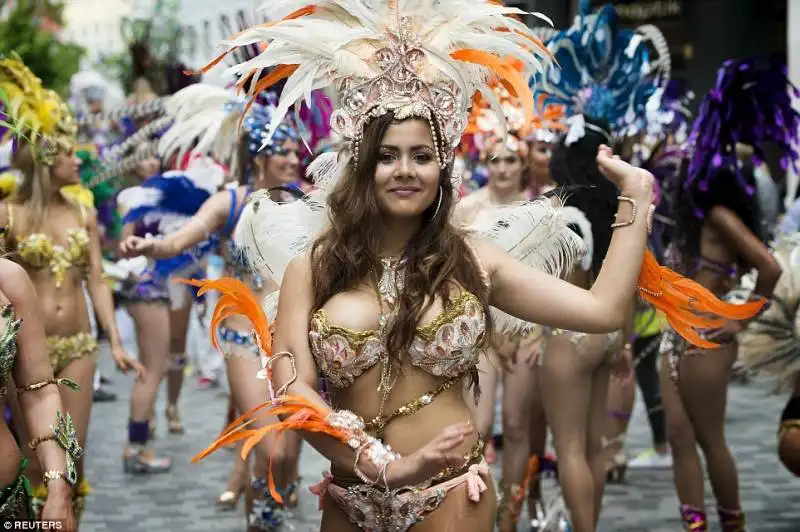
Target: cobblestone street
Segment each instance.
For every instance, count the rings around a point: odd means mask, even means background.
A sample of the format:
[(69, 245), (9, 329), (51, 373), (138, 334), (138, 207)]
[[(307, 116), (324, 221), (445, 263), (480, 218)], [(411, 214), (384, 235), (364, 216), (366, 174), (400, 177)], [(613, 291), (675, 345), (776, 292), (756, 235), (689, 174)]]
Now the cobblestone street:
[[(82, 526), (84, 532), (122, 532), (163, 530), (186, 531), (243, 531), (244, 523), (241, 507), (235, 512), (222, 512), (215, 507), (215, 498), (224, 489), (233, 454), (221, 450), (198, 464), (191, 465), (190, 458), (209, 443), (222, 427), (227, 403), (225, 392), (220, 390), (200, 390), (194, 377), (187, 378), (180, 408), (187, 431), (184, 436), (171, 436), (166, 433), (163, 391), (158, 404), (158, 433), (156, 444), (158, 451), (172, 456), (174, 464), (172, 473), (154, 476), (131, 476), (123, 474), (121, 456), (125, 442), (131, 379), (115, 372), (108, 353), (104, 352), (100, 363), (105, 375), (114, 379), (110, 389), (120, 396), (116, 402), (94, 404), (86, 466), (93, 487)], [(783, 406), (783, 399), (768, 395), (765, 383), (756, 382), (749, 385), (732, 385), (728, 412), (728, 437), (739, 466), (743, 505), (748, 514), (748, 528), (751, 532), (774, 531), (792, 532), (800, 529), (800, 482), (789, 475), (778, 462), (775, 455), (776, 420)], [(671, 470), (629, 471), (627, 484), (607, 487), (600, 531), (674, 532), (680, 528)], [(319, 514), (316, 499), (306, 487), (319, 479), (326, 462), (307, 446), (303, 449), (301, 503), (292, 520), (294, 532), (318, 531)], [(649, 432), (641, 405), (637, 406), (628, 443), (629, 454), (634, 454), (649, 446)], [(713, 511), (711, 494), (707, 492), (707, 501)], [(717, 530), (716, 518), (712, 518), (712, 530)]]

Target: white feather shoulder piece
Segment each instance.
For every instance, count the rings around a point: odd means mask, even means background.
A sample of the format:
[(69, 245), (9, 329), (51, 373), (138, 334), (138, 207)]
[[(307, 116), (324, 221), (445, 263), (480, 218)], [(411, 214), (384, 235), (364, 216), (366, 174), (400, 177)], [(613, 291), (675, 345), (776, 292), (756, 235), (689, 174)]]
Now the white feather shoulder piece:
[[(263, 276), (270, 278), (280, 286), (285, 271), (290, 261), (308, 251), (315, 238), (323, 231), (327, 221), (327, 208), (324, 202), (314, 197), (322, 193), (313, 192), (302, 199), (286, 203), (279, 203), (272, 200), (266, 191), (260, 191), (253, 194), (243, 212), (234, 232), (234, 241), (238, 249), (247, 257), (252, 268)], [(277, 314), (278, 290), (267, 296), (264, 301), (264, 309), (273, 321)]]
[[(505, 250), (514, 258), (527, 265), (554, 276), (560, 277), (570, 270), (574, 265), (586, 252), (586, 245), (580, 237), (567, 226), (570, 222), (564, 214), (563, 202), (558, 198), (544, 198), (482, 211), (468, 229), (472, 233), (491, 242)], [(494, 308), (492, 310), (495, 332), (507, 335), (518, 335), (529, 331), (533, 325)]]

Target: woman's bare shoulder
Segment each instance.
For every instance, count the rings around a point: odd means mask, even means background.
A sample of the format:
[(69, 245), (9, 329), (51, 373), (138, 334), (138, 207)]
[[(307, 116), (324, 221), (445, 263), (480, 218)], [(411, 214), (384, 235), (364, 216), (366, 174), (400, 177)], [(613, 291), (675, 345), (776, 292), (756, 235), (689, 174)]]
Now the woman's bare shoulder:
[(31, 280), (26, 272), (21, 266), (14, 262), (4, 258), (0, 258), (0, 291), (3, 297), (13, 304), (28, 298), (36, 297)]

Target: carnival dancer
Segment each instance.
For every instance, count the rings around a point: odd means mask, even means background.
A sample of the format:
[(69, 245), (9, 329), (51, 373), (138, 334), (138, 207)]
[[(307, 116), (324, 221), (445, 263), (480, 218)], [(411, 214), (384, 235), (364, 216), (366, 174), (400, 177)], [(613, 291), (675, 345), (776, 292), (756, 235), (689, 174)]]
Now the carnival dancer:
[[(605, 448), (607, 480), (623, 482), (627, 468), (671, 468), (672, 458), (667, 445), (666, 422), (660, 390), (658, 363), (660, 342), (663, 323), (652, 306), (640, 301), (635, 301), (630, 329), (633, 335), (624, 339), (623, 349), (631, 351), (636, 383), (631, 379), (616, 380), (610, 388), (607, 410), (607, 426), (604, 436), (609, 444)], [(671, 79), (666, 87), (657, 91), (645, 107), (646, 125), (639, 134), (623, 139), (623, 156), (634, 165), (649, 170), (656, 178), (655, 199), (656, 212), (648, 245), (656, 257), (663, 258), (665, 228), (671, 221), (668, 217), (670, 210), (668, 199), (661, 192), (664, 184), (673, 182), (680, 171), (688, 152), (688, 140), (691, 123), (690, 103), (694, 96), (683, 84)], [(626, 436), (636, 397), (636, 384), (642, 393), (653, 440), (653, 447), (639, 454), (629, 463), (625, 447)]]
[[(14, 259), (24, 267), (30, 276), (42, 305), (44, 327), (52, 370), (56, 378), (68, 378), (79, 384), (80, 390), (61, 389), (64, 409), (72, 415), (79, 445), (84, 448), (91, 409), (92, 387), (97, 351), (96, 341), (90, 333), (89, 318), (82, 285), (85, 281), (100, 323), (108, 338), (114, 360), (123, 372), (133, 369), (139, 377), (142, 367), (124, 351), (115, 322), (111, 291), (104, 281), (97, 223), (93, 210), (72, 201), (60, 192), (61, 187), (80, 183), (78, 160), (74, 155), (76, 125), (66, 105), (51, 91), (46, 90), (32, 72), (17, 59), (2, 59), (0, 63), (0, 88), (8, 95), (11, 102), (9, 115), (12, 123), (19, 125), (20, 133), (17, 150), (13, 156), (13, 166), (23, 174), (23, 180), (15, 194), (0, 207), (0, 226), (6, 227), (6, 244)], [(80, 462), (77, 471), (78, 484), (73, 493), (74, 516), (79, 521), (89, 487)], [(38, 485), (34, 492), (34, 502), (40, 510), (47, 496), (46, 486)], [(40, 467), (33, 459), (30, 470), (34, 478), (39, 477)], [(30, 441), (37, 436), (26, 430), (22, 435), (22, 441)]]
[[(272, 117), (272, 110), (257, 104), (249, 109), (243, 121), (243, 135), (238, 135), (239, 120), (244, 104), (231, 91), (201, 84), (188, 87), (173, 96), (168, 112), (175, 117), (175, 124), (162, 140), (160, 151), (166, 158), (175, 153), (179, 158), (190, 152), (209, 153), (216, 160), (232, 165), (239, 185), (213, 195), (181, 229), (160, 240), (131, 236), (121, 242), (120, 251), (125, 256), (143, 255), (159, 259), (167, 259), (184, 252), (215, 233), (220, 237), (226, 262), (226, 274), (248, 283), (256, 293), (267, 293), (272, 281), (252, 271), (231, 237), (246, 202), (254, 190), (267, 190), (297, 182), (299, 172), (300, 139), (295, 128), (287, 122), (283, 123), (268, 144), (262, 149)], [(246, 412), (260, 403), (267, 392), (266, 382), (254, 378), (260, 367), (257, 346), (252, 338), (248, 321), (234, 316), (223, 324), (218, 333), (222, 339), (230, 388), (236, 405), (241, 412)], [(255, 530), (271, 530), (283, 523), (283, 510), (268, 492), (265, 475), (271, 454), (277, 456), (278, 448), (273, 440), (265, 440), (257, 447), (246, 508), (249, 526)], [(286, 199), (280, 190), (272, 192), (277, 199)], [(283, 458), (275, 458), (275, 467), (283, 467)], [(285, 444), (286, 448), (298, 448), (290, 439)], [(288, 463), (294, 457), (284, 457)]]
[[(493, 336), (490, 356), (482, 358), (478, 368), (481, 393), (474, 415), (477, 431), (487, 443), (487, 461), (491, 464), (492, 436), (498, 367), (502, 367), (503, 385), (502, 421), (503, 433), (502, 478), (503, 500), (498, 517), (500, 531), (515, 530), (525, 497), (523, 486), (526, 482), (529, 456), (533, 454), (543, 459), (547, 432), (540, 396), (537, 361), (543, 335), (541, 327), (532, 326), (522, 334), (514, 337)], [(500, 207), (518, 204), (528, 200), (533, 180), (530, 164), (532, 160), (540, 168), (542, 158), (549, 158), (549, 154), (539, 152), (534, 160), (530, 154), (530, 148), (541, 150), (544, 144), (537, 144), (537, 138), (553, 140), (553, 131), (562, 127), (558, 121), (560, 109), (537, 109), (537, 123), (526, 122), (521, 103), (500, 85), (492, 88), (504, 114), (499, 116), (483, 98), (478, 98), (473, 106), (462, 142), (474, 149), (471, 158), (488, 169), (488, 184), (458, 201), (453, 214), (453, 222), (468, 227), (485, 212), (491, 212)], [(541, 514), (539, 485), (536, 481), (531, 487), (530, 513), (535, 516)], [(540, 181), (546, 173), (537, 168), (537, 177)], [(547, 116), (546, 124), (542, 119)]]
[[(288, 77), (272, 126), (280, 124), (286, 109), (312, 88), (331, 82), (339, 92), (341, 106), (331, 117), (332, 128), (350, 142), (347, 152), (323, 154), (309, 170), (319, 187), (303, 201), (279, 204), (260, 191), (247, 206), (234, 236), (256, 268), (281, 283), (273, 341), (259, 301), (231, 279), (199, 285), (223, 290), (215, 322), (236, 312), (248, 314), (265, 357), (262, 375), (270, 385), (271, 399), (242, 420), (276, 414), (283, 418), (280, 424), (247, 430), (237, 423), (197, 459), (223, 445), (245, 440), (244, 453), (271, 431), (297, 430), (332, 462), (332, 473), (314, 490), (323, 500), (323, 530), (436, 530), (447, 527), (484, 532), (493, 526), (495, 510), (493, 486), (461, 387), (465, 378), (476, 382), (476, 366), (492, 329), (505, 334), (530, 322), (603, 334), (620, 328), (638, 279), (641, 289), (677, 323), (705, 324), (668, 280), (678, 279), (647, 256), (642, 266), (653, 177), (614, 158), (606, 146), (597, 153), (598, 164), (622, 192), (618, 224), (601, 272), (591, 291), (570, 285), (530, 265), (556, 270), (583, 248), (548, 200), (502, 209), (470, 237), (450, 223), (454, 194), (451, 170), (453, 151), (463, 132), (472, 97), (493, 75), (503, 79), (534, 114), (527, 78), (550, 58), (527, 27), (504, 15), (522, 11), (489, 2), (454, 0), (415, 4), (406, 12), (399, 2), (374, 2), (368, 7), (336, 1), (311, 6), (300, 0), (267, 5), (264, 13), (272, 23), (244, 31), (227, 45), (231, 48), (264, 40), (260, 57), (236, 68), (249, 73), (277, 63), (273, 78)], [(751, 314), (761, 305), (725, 306), (705, 295), (692, 302), (698, 307)], [(317, 391), (320, 375), (328, 385), (330, 403), (325, 402)], [(505, 59), (509, 54), (524, 61), (522, 76)], [(514, 248), (511, 255), (487, 239)], [(689, 338), (696, 338), (692, 328), (679, 326)], [(276, 294), (264, 303), (273, 312)], [(509, 317), (490, 311), (490, 302)]]
[[(171, 299), (183, 303), (185, 289), (173, 290), (168, 285), (169, 276), (177, 271), (189, 277), (202, 267), (204, 258), (216, 247), (213, 239), (206, 239), (176, 258), (144, 266), (131, 281), (124, 283), (120, 296), (136, 326), (139, 355), (146, 370), (145, 378), (134, 385), (131, 401), (131, 414), (128, 426), (129, 443), (123, 458), (126, 471), (133, 473), (156, 473), (169, 471), (171, 464), (169, 458), (156, 456), (148, 444), (151, 438), (151, 427), (158, 390), (161, 382), (173, 365), (177, 365), (181, 373), (185, 364), (185, 354), (170, 355), (171, 339)], [(200, 207), (223, 183), (227, 170), (208, 158), (198, 154), (182, 165), (183, 169), (159, 173), (147, 179), (139, 186), (126, 189), (119, 195), (119, 202), (125, 212), (124, 222), (127, 234), (164, 238), (182, 228)], [(167, 416), (170, 432), (180, 432), (182, 428), (176, 426), (180, 421), (177, 415), (177, 391), (175, 383), (168, 381)]]
[[(622, 30), (614, 7), (607, 5), (594, 14), (579, 16), (572, 27), (549, 38), (546, 46), (561, 66), (544, 77), (537, 93), (547, 103), (564, 105), (569, 130), (556, 150), (551, 161), (551, 176), (560, 185), (571, 186), (566, 201), (572, 225), (585, 241), (587, 252), (580, 265), (569, 274), (569, 282), (588, 290), (597, 279), (614, 230), (622, 223), (614, 214), (617, 190), (603, 178), (594, 156), (601, 145), (612, 145), (644, 128), (642, 117), (647, 102), (666, 82), (669, 76), (668, 53), (659, 45), (660, 35), (642, 29)], [(605, 477), (603, 449), (609, 381), (617, 363), (621, 372), (628, 369), (630, 352), (620, 352), (623, 344), (619, 333), (592, 335), (554, 328), (542, 359), (542, 392), (548, 423), (552, 431), (559, 467), (559, 480), (575, 531), (592, 531), (596, 529), (601, 509)], [(651, 46), (658, 52), (655, 58), (651, 58)], [(632, 296), (625, 308), (629, 316)]]
[[(76, 479), (76, 465), (82, 454), (82, 449), (78, 443), (70, 414), (64, 411), (57, 385), (72, 387), (75, 383), (67, 379), (55, 379), (50, 365), (39, 303), (33, 284), (21, 267), (5, 259), (0, 259), (0, 299), (2, 303), (2, 332), (0, 336), (0, 410), (5, 408), (9, 393), (18, 395), (19, 410), (23, 416), (17, 423), (24, 422), (30, 434), (36, 435), (32, 441), (38, 462), (44, 471), (42, 483), (47, 486), (47, 496), (39, 514), (42, 520), (60, 523), (62, 530), (74, 531), (76, 526), (72, 502)], [(28, 463), (4, 418), (0, 425), (0, 453), (4, 458), (0, 467), (0, 522), (21, 522), (36, 517), (31, 505), (32, 492), (29, 479), (25, 472)]]
[[(759, 274), (752, 294), (761, 297), (770, 297), (781, 274), (781, 267), (758, 236), (760, 225), (753, 176), (738, 164), (736, 145), (740, 143), (752, 146), (755, 156), (762, 160), (765, 142), (774, 142), (780, 151), (782, 165), (796, 164), (799, 116), (792, 107), (785, 65), (777, 57), (726, 61), (719, 70), (715, 86), (703, 99), (690, 135), (691, 152), (685, 177), (672, 185), (675, 224), (668, 256), (675, 266), (711, 291), (721, 295), (728, 291), (738, 265), (755, 268)], [(734, 334), (742, 329), (741, 321), (729, 321), (719, 333), (709, 335), (720, 347), (712, 351), (694, 350), (668, 330), (662, 341), (662, 390), (681, 515), (687, 531), (708, 530), (704, 499), (704, 477), (697, 446), (702, 449), (722, 528), (726, 532), (745, 531), (744, 514), (740, 505), (738, 478), (734, 460), (726, 443), (724, 431), (727, 385), (738, 352)]]
[(800, 226), (785, 220), (781, 227), (782, 231), (772, 249), (773, 255), (783, 270), (772, 296), (773, 305), (750, 323), (738, 336), (739, 356), (747, 370), (767, 374), (775, 380), (775, 393), (789, 393), (789, 398), (781, 414), (778, 435), (777, 453), (779, 458), (786, 468), (796, 476), (800, 476), (800, 437), (800, 376), (798, 364), (798, 347), (796, 327), (798, 304), (800, 297), (798, 290), (798, 262), (792, 258), (797, 254), (800, 243)]

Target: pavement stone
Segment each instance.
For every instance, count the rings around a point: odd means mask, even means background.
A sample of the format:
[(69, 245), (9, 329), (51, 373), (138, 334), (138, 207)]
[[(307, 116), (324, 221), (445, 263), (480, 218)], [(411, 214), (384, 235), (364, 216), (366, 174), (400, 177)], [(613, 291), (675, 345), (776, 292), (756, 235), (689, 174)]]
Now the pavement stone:
[[(117, 402), (94, 404), (85, 466), (93, 489), (88, 501), (81, 528), (82, 532), (124, 532), (161, 530), (188, 531), (241, 531), (245, 528), (242, 506), (234, 512), (219, 511), (215, 506), (215, 498), (223, 490), (232, 462), (232, 453), (220, 450), (194, 466), (189, 459), (216, 437), (224, 422), (227, 400), (224, 390), (200, 390), (194, 377), (187, 377), (180, 406), (187, 433), (181, 436), (167, 435), (164, 415), (164, 390), (160, 395), (157, 408), (158, 418), (157, 451), (172, 456), (174, 465), (171, 473), (149, 476), (130, 476), (123, 473), (121, 458), (127, 435), (128, 404), (132, 379), (115, 372), (108, 352), (104, 349), (99, 363), (103, 373), (113, 379), (110, 389), (119, 395)], [(781, 466), (775, 454), (777, 420), (785, 399), (770, 395), (767, 383), (757, 381), (747, 385), (731, 384), (727, 424), (728, 439), (739, 468), (743, 507), (747, 511), (749, 531), (797, 532), (800, 527), (800, 483)], [(674, 532), (680, 529), (671, 470), (629, 471), (626, 484), (607, 486), (599, 532)], [(311, 532), (319, 529), (319, 515), (316, 498), (308, 492), (307, 486), (317, 481), (326, 466), (325, 460), (307, 445), (302, 451), (301, 472), (303, 479), (300, 506), (292, 516), (293, 532)], [(650, 446), (650, 435), (643, 406), (637, 403), (628, 440), (628, 448), (631, 455)], [(554, 489), (552, 482), (546, 481), (545, 496), (552, 496)], [(713, 513), (713, 498), (707, 489), (706, 500)], [(719, 529), (713, 517), (711, 530)]]

